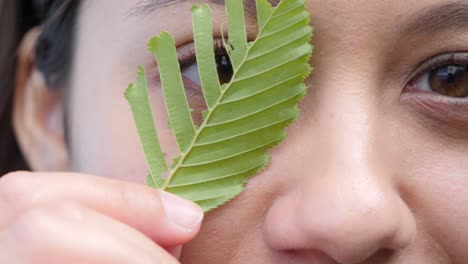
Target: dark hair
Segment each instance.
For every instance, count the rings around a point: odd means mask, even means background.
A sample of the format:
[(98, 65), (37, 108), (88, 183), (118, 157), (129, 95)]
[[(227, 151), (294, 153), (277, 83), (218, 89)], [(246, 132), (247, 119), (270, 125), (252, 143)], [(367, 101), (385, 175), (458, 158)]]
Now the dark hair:
[(28, 169), (15, 138), (12, 126), (12, 98), (15, 81), (16, 59), (16, 52), (19, 43), (26, 32), (32, 28), (39, 25), (43, 28), (36, 44), (36, 66), (43, 73), (49, 87), (53, 89), (62, 88), (69, 75), (72, 56), (74, 31), (80, 0), (8, 0), (0, 2), (0, 176), (11, 171)]

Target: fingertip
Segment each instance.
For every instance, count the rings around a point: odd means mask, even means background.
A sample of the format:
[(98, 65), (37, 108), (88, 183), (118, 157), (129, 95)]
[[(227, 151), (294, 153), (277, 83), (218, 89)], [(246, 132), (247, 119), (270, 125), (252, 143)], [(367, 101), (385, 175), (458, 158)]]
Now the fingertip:
[(171, 223), (184, 232), (196, 234), (200, 228), (204, 215), (203, 211), (200, 206), (193, 202), (187, 200), (175, 195), (164, 191), (160, 191), (160, 195), (162, 204), (167, 216)]

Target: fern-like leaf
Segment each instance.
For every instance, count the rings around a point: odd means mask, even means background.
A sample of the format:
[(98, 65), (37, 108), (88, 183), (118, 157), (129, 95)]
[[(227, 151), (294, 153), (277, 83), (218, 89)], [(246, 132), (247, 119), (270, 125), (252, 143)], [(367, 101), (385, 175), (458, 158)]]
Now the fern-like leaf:
[[(312, 72), (308, 62), (312, 52), (310, 41), (313, 29), (309, 26), (309, 17), (304, 0), (283, 0), (276, 7), (272, 7), (266, 0), (257, 0), (257, 18), (260, 32), (254, 42), (247, 43), (245, 21), (243, 10), (243, 0), (226, 0), (226, 9), (228, 17), (228, 29), (230, 45), (227, 49), (233, 65), (234, 73), (230, 82), (221, 86), (216, 73), (215, 56), (212, 45), (212, 32), (211, 9), (206, 5), (196, 6), (192, 8), (196, 54), (203, 91), (208, 108), (204, 115), (204, 120), (199, 128), (194, 125), (185, 94), (173, 39), (168, 33), (164, 32), (150, 40), (149, 49), (158, 61), (164, 97), (171, 127), (175, 135), (180, 154), (168, 172), (156, 133), (147, 96), (147, 88), (144, 70), (140, 68), (138, 80), (135, 84), (131, 84), (126, 95), (132, 109), (149, 168), (148, 184), (173, 193), (197, 203), (206, 211), (215, 208), (236, 196), (242, 191), (246, 180), (262, 170), (269, 162), (268, 149), (280, 143), (286, 136), (285, 128), (299, 115), (298, 103), (308, 89), (303, 80)], [(167, 178), (161, 177), (162, 173), (169, 173)]]

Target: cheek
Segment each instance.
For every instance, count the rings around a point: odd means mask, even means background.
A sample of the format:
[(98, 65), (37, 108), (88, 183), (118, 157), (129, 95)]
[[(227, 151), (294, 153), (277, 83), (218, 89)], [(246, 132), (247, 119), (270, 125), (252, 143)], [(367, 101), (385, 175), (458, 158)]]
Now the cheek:
[[(137, 66), (141, 64), (148, 70), (154, 67), (154, 59), (147, 51), (147, 40), (157, 33), (163, 30), (162, 26), (171, 25), (166, 30), (177, 33), (177, 40), (190, 34), (174, 30), (190, 22), (190, 16), (177, 13), (178, 8), (170, 16), (170, 20), (179, 23), (167, 24), (160, 21), (167, 21), (168, 17), (160, 16), (152, 22), (152, 26), (143, 26), (140, 20), (128, 18), (128, 10), (133, 6), (135, 1), (122, 1), (115, 4), (115, 8), (109, 9), (108, 5), (116, 1), (97, 1), (90, 3), (79, 19), (75, 53), (73, 63), (73, 75), (70, 82), (70, 98), (68, 122), (70, 143), (71, 169), (76, 171), (142, 183), (146, 182), (147, 168), (142, 149), (140, 145), (130, 108), (124, 96), (124, 92), (130, 82), (135, 82)], [(171, 162), (174, 147), (172, 137), (169, 132), (161, 96), (157, 94), (160, 89), (155, 87), (151, 100), (161, 142), (167, 153), (167, 160)]]
[(103, 176), (142, 182), (145, 171), (144, 164), (140, 164), (143, 159), (142, 153), (140, 151), (135, 130), (132, 122), (132, 118), (122, 93), (105, 91), (105, 89), (95, 89), (93, 92), (84, 85), (77, 86), (81, 83), (79, 81), (76, 87), (81, 87), (73, 89), (71, 107), (69, 118), (71, 159), (72, 170)]
[(468, 199), (468, 164), (466, 160), (468, 153), (450, 149), (446, 147), (435, 149), (429, 149), (414, 151), (417, 155), (409, 157), (406, 167), (405, 181), (405, 191), (411, 194), (407, 196), (410, 206), (418, 219), (420, 232), (428, 233), (432, 239), (438, 242), (453, 258), (457, 259), (456, 263), (464, 263), (468, 257), (465, 246), (468, 242), (468, 207), (466, 206)]
[[(96, 90), (92, 92), (86, 89), (75, 89), (72, 95), (73, 101), (71, 105), (70, 117), (71, 161), (73, 170), (102, 176), (141, 183), (146, 183), (147, 168), (141, 146), (138, 137), (130, 108), (123, 94), (123, 89), (114, 91)], [(168, 122), (160, 87), (157, 87), (150, 95), (150, 99), (158, 135), (168, 161), (173, 160), (177, 155), (177, 149), (174, 138), (168, 126)], [(107, 84), (112, 88), (118, 85)]]

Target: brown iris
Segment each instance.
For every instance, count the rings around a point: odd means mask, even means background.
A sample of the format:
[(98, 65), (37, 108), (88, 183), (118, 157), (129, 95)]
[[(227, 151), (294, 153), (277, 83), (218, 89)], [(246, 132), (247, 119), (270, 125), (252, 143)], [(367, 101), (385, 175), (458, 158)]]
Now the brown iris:
[(467, 67), (463, 66), (455, 65), (449, 65), (447, 66), (441, 67), (430, 72), (429, 79), (429, 83), (432, 91), (446, 96), (457, 97), (463, 98), (464, 97), (468, 97), (468, 74)]

